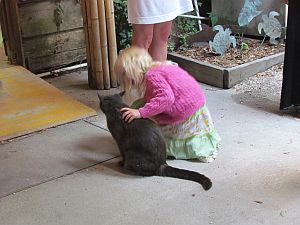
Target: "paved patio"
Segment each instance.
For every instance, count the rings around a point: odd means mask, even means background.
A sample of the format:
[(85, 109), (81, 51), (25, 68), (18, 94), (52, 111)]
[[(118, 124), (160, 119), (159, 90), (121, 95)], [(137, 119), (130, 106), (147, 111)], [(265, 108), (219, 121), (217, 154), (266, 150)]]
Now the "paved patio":
[(179, 160), (169, 160), (170, 165), (202, 172), (213, 180), (213, 188), (206, 192), (196, 183), (171, 178), (153, 177), (141, 177), (124, 174), (118, 167), (119, 154), (116, 145), (106, 127), (104, 115), (99, 111), (96, 91), (88, 88), (86, 71), (82, 70), (64, 76), (48, 79), (47, 81), (87, 105), (98, 111), (98, 116), (81, 120), (31, 134), (0, 144), (0, 225), (48, 225), (52, 224), (63, 225), (136, 225), (208, 225), (212, 224), (219, 225), (296, 225), (300, 224), (300, 171), (299, 167), (300, 151), (300, 119), (279, 110), (280, 88), (266, 90), (267, 84), (275, 77), (270, 76), (262, 83), (257, 82), (260, 76), (245, 84), (236, 88), (225, 90), (201, 84), (207, 96), (207, 104), (211, 112), (216, 127), (222, 138), (221, 150), (216, 160), (208, 164)]

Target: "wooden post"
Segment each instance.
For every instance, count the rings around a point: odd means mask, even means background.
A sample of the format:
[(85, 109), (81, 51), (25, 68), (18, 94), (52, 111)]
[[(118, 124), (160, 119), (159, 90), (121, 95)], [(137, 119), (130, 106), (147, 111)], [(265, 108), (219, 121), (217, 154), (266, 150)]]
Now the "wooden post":
[(8, 56), (8, 52), (9, 53), (11, 48), (10, 47), (10, 42), (7, 41), (9, 36), (8, 31), (8, 24), (6, 10), (5, 11), (6, 7), (5, 6), (6, 2), (3, 0), (1, 1), (0, 2), (0, 7), (1, 13), (0, 11), (1, 22), (1, 26), (3, 42), (5, 50), (6, 55)]
[[(19, 23), (19, 13), (17, 3), (18, 5), (17, 0), (9, 0), (10, 4), (9, 9), (8, 9), (10, 13), (9, 18), (10, 25), (11, 27), (10, 28), (13, 35), (10, 37), (12, 41), (13, 39), (14, 41), (14, 47), (13, 51), (14, 53), (15, 61), (13, 62), (12, 63), (25, 66), (24, 51), (22, 45), (21, 33)], [(16, 18), (12, 20), (11, 18)]]
[(7, 36), (5, 37), (6, 39), (6, 44), (8, 52), (7, 51), (8, 60), (13, 64), (17, 64), (16, 42), (14, 32), (14, 26), (12, 25), (13, 21), (9, 19), (12, 18), (16, 18), (15, 21), (17, 21), (16, 14), (15, 16), (12, 12), (13, 8), (12, 5), (15, 3), (12, 1), (8, 1), (6, 0), (2, 3), (4, 3), (6, 20), (5, 22), (6, 28), (6, 32)]

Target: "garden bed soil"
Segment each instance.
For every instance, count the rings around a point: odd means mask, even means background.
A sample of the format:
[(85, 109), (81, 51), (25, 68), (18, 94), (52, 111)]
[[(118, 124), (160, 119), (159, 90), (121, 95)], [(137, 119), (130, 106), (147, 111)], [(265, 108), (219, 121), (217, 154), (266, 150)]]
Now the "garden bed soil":
[(168, 54), (169, 59), (178, 63), (182, 67), (191, 73), (198, 81), (222, 88), (230, 88), (232, 87), (246, 78), (253, 75), (266, 70), (272, 66), (283, 62), (285, 45), (280, 43), (277, 45), (272, 46), (266, 41), (262, 43), (262, 40), (244, 38), (243, 41), (248, 44), (248, 49), (241, 50), (238, 39), (236, 48), (230, 48), (223, 57), (212, 52), (207, 43), (195, 43), (189, 47), (180, 47), (174, 52)]

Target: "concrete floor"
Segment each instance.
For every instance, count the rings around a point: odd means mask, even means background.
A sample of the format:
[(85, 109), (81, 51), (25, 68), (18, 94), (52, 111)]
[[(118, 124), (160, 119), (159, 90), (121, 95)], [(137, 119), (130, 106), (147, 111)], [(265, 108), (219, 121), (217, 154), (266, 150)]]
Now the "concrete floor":
[(213, 180), (213, 188), (206, 192), (196, 183), (171, 178), (134, 176), (122, 173), (118, 167), (119, 154), (116, 145), (107, 130), (103, 114), (99, 111), (96, 91), (89, 89), (87, 85), (87, 73), (82, 71), (55, 78), (47, 79), (50, 83), (98, 111), (98, 116), (56, 127), (15, 139), (0, 145), (0, 225), (95, 225), (152, 225), (156, 224), (163, 225), (254, 225), (258, 224), (271, 225), (300, 225), (300, 171), (299, 167), (300, 151), (300, 119), (279, 111), (280, 93), (273, 90), (268, 94), (260, 92), (263, 88), (253, 89), (249, 86), (224, 90), (201, 84), (207, 96), (207, 103), (217, 128), (222, 138), (221, 150), (216, 160), (209, 164), (179, 160), (169, 160), (170, 165), (202, 172)]

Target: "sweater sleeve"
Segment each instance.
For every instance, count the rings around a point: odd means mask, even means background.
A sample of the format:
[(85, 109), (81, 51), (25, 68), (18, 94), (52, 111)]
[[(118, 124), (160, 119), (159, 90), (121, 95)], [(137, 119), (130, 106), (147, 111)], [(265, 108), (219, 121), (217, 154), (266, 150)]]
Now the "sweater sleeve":
[(171, 87), (163, 76), (159, 76), (159, 74), (147, 74), (146, 88), (148, 93), (149, 93), (150, 99), (143, 107), (138, 110), (143, 118), (148, 118), (159, 114), (162, 113), (167, 110), (170, 109), (175, 100), (174, 94)]

